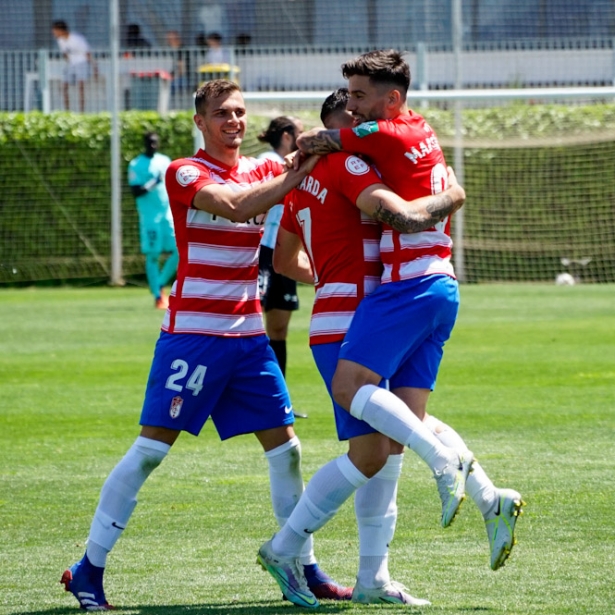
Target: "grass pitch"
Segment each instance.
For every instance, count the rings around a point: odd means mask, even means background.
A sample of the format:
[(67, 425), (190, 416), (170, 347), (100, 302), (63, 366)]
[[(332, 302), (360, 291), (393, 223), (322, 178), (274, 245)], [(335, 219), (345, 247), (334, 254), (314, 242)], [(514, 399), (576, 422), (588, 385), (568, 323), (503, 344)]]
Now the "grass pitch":
[[(414, 595), (431, 599), (433, 606), (411, 611), (446, 615), (469, 614), (612, 615), (615, 611), (615, 537), (613, 476), (615, 423), (615, 286), (508, 285), (504, 286), (463, 286), (461, 314), (446, 353), (429, 410), (459, 431), (496, 484), (519, 489), (528, 505), (518, 525), (518, 544), (504, 569), (491, 572), (485, 529), (476, 507), (468, 499), (451, 529), (439, 527), (439, 499), (428, 469), (413, 453), (407, 451), (399, 493), (399, 519), (389, 561), (393, 578), (407, 585)], [(0, 289), (0, 614), (60, 615), (78, 612), (77, 602), (58, 584), (63, 569), (81, 557), (102, 481), (134, 440), (147, 375), (162, 316), (144, 289)], [(209, 424), (198, 438), (184, 435), (142, 489), (133, 519), (110, 557), (106, 578), (107, 598), (127, 615), (271, 615), (295, 613), (297, 609), (282, 601), (275, 582), (254, 564), (257, 547), (276, 530), (269, 500), (266, 462), (254, 437), (245, 435), (222, 444)], [(301, 288), (302, 309), (292, 317), (288, 377), (295, 408), (310, 415), (295, 425), (303, 444), (303, 468), (306, 481), (321, 464), (346, 450), (335, 438), (330, 405), (306, 344), (312, 289)], [(356, 527), (350, 501), (316, 537), (316, 549), (323, 568), (340, 581), (352, 585), (358, 561)], [(367, 613), (381, 607), (323, 602), (320, 613)]]

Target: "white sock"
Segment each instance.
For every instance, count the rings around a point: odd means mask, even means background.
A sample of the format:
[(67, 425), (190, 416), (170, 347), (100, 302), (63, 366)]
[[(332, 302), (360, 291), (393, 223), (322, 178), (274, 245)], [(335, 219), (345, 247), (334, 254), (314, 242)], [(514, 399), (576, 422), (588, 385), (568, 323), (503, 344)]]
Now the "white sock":
[(360, 487), (369, 480), (352, 463), (347, 455), (342, 455), (319, 469), (309, 482), (303, 495), (284, 526), (274, 537), (272, 544), (273, 551), (279, 555), (287, 557), (297, 557), (306, 541), (319, 529), (325, 525), (336, 513), (340, 506)]
[(137, 503), (136, 497), (139, 490), (153, 470), (160, 464), (170, 449), (170, 446), (161, 442), (139, 436), (121, 461), (115, 466), (102, 487), (100, 498), (91, 526), (86, 551), (89, 560), (94, 566), (105, 567), (107, 555), (111, 550), (125, 528)]
[[(283, 527), (303, 493), (304, 487), (301, 470), (301, 446), (299, 438), (295, 436), (284, 444), (264, 453), (269, 465), (270, 491), (274, 515), (280, 527)], [(305, 565), (316, 563), (313, 547), (313, 540), (311, 536), (305, 543), (301, 553), (301, 563)]]
[[(473, 461), (472, 471), (466, 480), (466, 491), (476, 504), (484, 517), (493, 508), (494, 504), (497, 500), (497, 489), (477, 461)], [(468, 448), (461, 436), (451, 427), (433, 416), (429, 415), (425, 421), (426, 425), (442, 443), (454, 449), (461, 454), (467, 452)]]
[(449, 448), (444, 446), (424, 424), (408, 407), (403, 401), (389, 391), (374, 385), (364, 385), (356, 393), (351, 403), (350, 411), (351, 415), (366, 422), (379, 432), (408, 447), (419, 455), (427, 464), (433, 472), (440, 471), (452, 461), (457, 461), (457, 454)]
[(388, 554), (389, 546), (394, 534), (397, 517), (397, 508), (396, 501), (398, 480), (401, 474), (403, 462), (403, 454), (389, 456), (384, 467), (363, 486), (358, 489), (355, 496), (355, 511), (359, 532), (359, 569), (356, 580), (364, 587), (373, 588), (381, 587), (390, 581), (390, 576), (388, 568)]

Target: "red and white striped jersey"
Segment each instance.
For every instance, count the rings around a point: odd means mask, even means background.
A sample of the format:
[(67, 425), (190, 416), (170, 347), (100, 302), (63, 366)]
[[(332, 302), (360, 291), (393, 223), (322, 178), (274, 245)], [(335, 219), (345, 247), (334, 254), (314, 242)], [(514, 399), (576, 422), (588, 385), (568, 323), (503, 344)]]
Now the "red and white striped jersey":
[[(446, 190), (447, 174), (446, 163), (435, 133), (422, 116), (410, 110), (390, 120), (366, 122), (356, 127), (341, 129), (340, 136), (344, 151), (362, 154), (374, 164), (386, 185), (407, 201)], [(450, 237), (450, 218), (445, 219), (423, 233), (403, 234), (384, 226), (380, 247), (384, 268), (382, 282), (398, 281), (433, 274), (445, 274), (455, 278), (451, 259), (452, 241)]]
[(281, 225), (286, 230), (300, 236), (314, 273), (316, 294), (310, 326), (310, 345), (342, 341), (360, 300), (379, 286), (382, 269), (379, 257), (380, 224), (360, 211), (355, 205), (357, 197), (368, 186), (382, 182), (376, 172), (360, 158), (343, 153), (334, 153), (323, 157), (301, 184), (287, 195)]
[(233, 191), (242, 191), (272, 178), (283, 171), (283, 165), (275, 161), (241, 157), (235, 167), (229, 167), (213, 158), (200, 149), (194, 157), (174, 160), (166, 173), (166, 185), (174, 220), (179, 259), (177, 278), (172, 290), (168, 308), (161, 329), (171, 333), (191, 333), (220, 336), (247, 336), (263, 334), (264, 330), (258, 291), (258, 257), (264, 214), (244, 223), (237, 223), (195, 208), (192, 203), (197, 192), (206, 185), (214, 183), (228, 185)]

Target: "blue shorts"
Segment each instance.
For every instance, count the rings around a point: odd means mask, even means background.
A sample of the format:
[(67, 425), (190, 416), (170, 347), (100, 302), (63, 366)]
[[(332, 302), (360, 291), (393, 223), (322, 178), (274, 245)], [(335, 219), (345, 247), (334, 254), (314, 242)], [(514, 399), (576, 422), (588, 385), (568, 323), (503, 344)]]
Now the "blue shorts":
[(340, 347), (342, 342), (332, 342), (334, 343), (312, 345), (311, 348), (316, 365), (321, 375), (332, 400), (334, 412), (336, 427), (339, 440), (347, 440), (354, 437), (377, 432), (369, 424), (354, 417), (340, 406), (333, 401), (331, 386), (332, 379), (335, 372), (338, 360)]
[(356, 362), (390, 381), (391, 390), (403, 386), (433, 390), (442, 356), (445, 342), (449, 339), (458, 313), (459, 301), (458, 282), (447, 275), (431, 275), (409, 280), (383, 284), (361, 301), (341, 348), (339, 358)]
[(223, 337), (192, 334), (172, 334), (162, 331), (156, 346), (139, 424), (185, 431), (197, 436), (210, 415), (222, 441), (237, 435), (293, 424), (295, 420), (288, 391), (278, 363), (265, 335), (242, 337)]
[(141, 252), (144, 254), (158, 254), (175, 252), (177, 250), (176, 245), (175, 233), (173, 223), (165, 217), (158, 220), (150, 220), (143, 218), (140, 219), (140, 234)]

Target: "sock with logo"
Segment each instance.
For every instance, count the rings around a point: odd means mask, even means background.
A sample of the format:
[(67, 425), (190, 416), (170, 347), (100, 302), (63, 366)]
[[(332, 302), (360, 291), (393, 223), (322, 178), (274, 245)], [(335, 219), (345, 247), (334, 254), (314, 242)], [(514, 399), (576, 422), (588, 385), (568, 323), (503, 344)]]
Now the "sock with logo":
[(357, 490), (355, 497), (355, 511), (359, 532), (359, 569), (356, 580), (364, 587), (371, 588), (381, 587), (390, 581), (388, 566), (389, 545), (393, 538), (397, 517), (397, 506), (396, 502), (398, 481), (401, 474), (403, 463), (403, 454), (389, 456), (384, 467), (364, 485)]
[(361, 473), (352, 463), (347, 454), (331, 461), (317, 471), (309, 482), (303, 495), (291, 514), (287, 522), (278, 533), (274, 536), (272, 544), (273, 551), (279, 555), (289, 557), (297, 557), (306, 541), (310, 538), (312, 534), (325, 525), (336, 513), (339, 508), (356, 490), (367, 482), (368, 478)]
[[(472, 471), (468, 476), (466, 483), (466, 491), (476, 504), (483, 516), (485, 516), (493, 509), (494, 505), (498, 500), (498, 493), (496, 488), (483, 469), (475, 459), (472, 466)], [(431, 415), (428, 415), (425, 420), (425, 424), (444, 445), (454, 449), (461, 454), (467, 452), (468, 448), (464, 441), (461, 437), (453, 428)]]
[(105, 567), (107, 555), (111, 550), (125, 528), (137, 503), (136, 497), (139, 490), (153, 470), (160, 464), (170, 449), (168, 444), (139, 436), (121, 461), (115, 466), (102, 487), (99, 503), (92, 522), (86, 550), (87, 557), (93, 566)]

